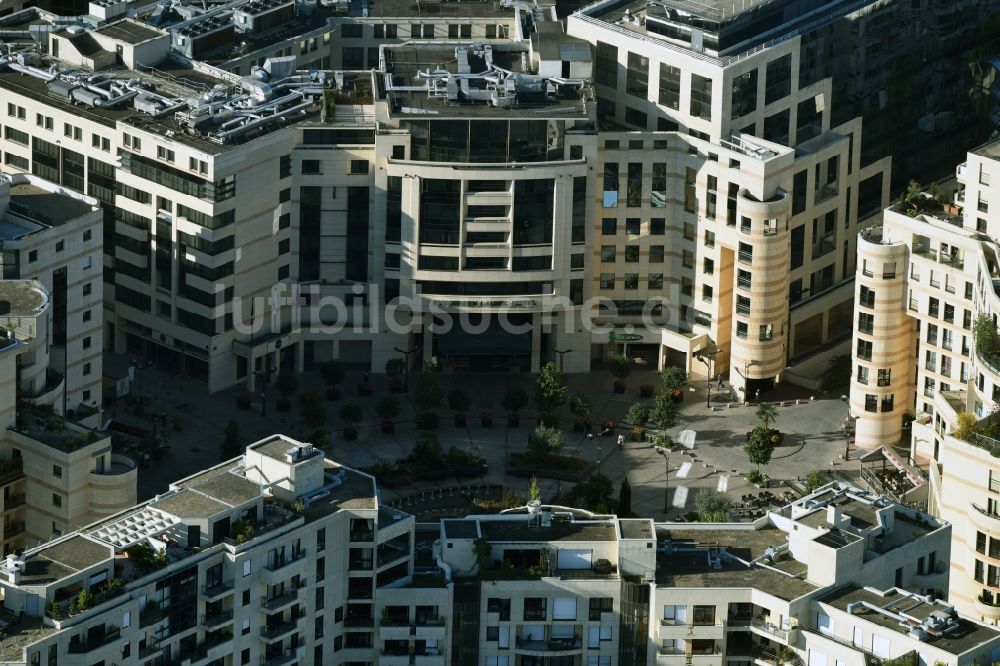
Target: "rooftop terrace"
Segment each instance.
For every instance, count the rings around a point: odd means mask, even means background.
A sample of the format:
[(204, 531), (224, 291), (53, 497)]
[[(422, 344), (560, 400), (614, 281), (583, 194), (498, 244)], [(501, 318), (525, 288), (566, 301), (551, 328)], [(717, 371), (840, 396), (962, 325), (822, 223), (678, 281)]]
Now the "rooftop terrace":
[(102, 439), (102, 435), (97, 432), (66, 420), (60, 416), (48, 413), (44, 410), (27, 407), (23, 407), (18, 410), (16, 425), (10, 429), (35, 441), (59, 450), (65, 453), (71, 453)]
[[(786, 533), (774, 528), (764, 528), (757, 530), (689, 530), (673, 529), (658, 533), (661, 540), (657, 558), (657, 584), (663, 586), (689, 588), (729, 588), (752, 587), (764, 590), (782, 599), (791, 600), (818, 589), (815, 585), (797, 577), (805, 574), (807, 566), (779, 553), (786, 544)], [(764, 555), (769, 549), (777, 549), (778, 553), (766, 568), (748, 564)]]
[[(853, 615), (888, 629), (905, 634), (934, 612), (950, 614), (952, 607), (941, 602), (929, 602), (923, 597), (891, 589), (884, 596), (873, 590), (854, 586), (845, 586), (819, 599), (820, 601), (844, 611), (857, 602), (865, 602), (881, 607), (888, 607), (888, 611), (907, 617), (909, 621), (905, 626), (895, 617), (858, 604), (853, 609)], [(959, 655), (987, 642), (995, 640), (998, 636), (997, 629), (956, 617), (959, 626), (957, 630), (947, 634), (930, 638), (928, 644), (952, 654)]]
[(33, 280), (0, 280), (0, 315), (8, 315), (18, 317), (36, 317), (44, 311), (48, 304), (48, 296), (39, 283)]

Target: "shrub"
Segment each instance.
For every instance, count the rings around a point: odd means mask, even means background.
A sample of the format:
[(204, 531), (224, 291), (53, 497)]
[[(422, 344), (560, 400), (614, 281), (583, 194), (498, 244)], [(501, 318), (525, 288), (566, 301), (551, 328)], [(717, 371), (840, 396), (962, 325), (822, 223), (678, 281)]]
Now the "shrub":
[(342, 421), (349, 425), (353, 425), (360, 422), (363, 417), (363, 409), (358, 405), (353, 403), (349, 403), (342, 406), (339, 411), (339, 416)]
[(682, 387), (687, 383), (687, 377), (686, 373), (681, 367), (671, 366), (664, 369), (661, 375), (661, 379), (664, 390), (669, 392)]
[(528, 443), (528, 449), (533, 452), (547, 454), (559, 454), (565, 445), (566, 441), (566, 435), (562, 431), (543, 425), (538, 425), (529, 436)]
[(695, 506), (702, 522), (724, 522), (729, 519), (729, 514), (732, 504), (729, 498), (725, 493), (716, 490), (704, 489), (699, 490), (695, 498)]
[(375, 410), (379, 417), (384, 420), (390, 420), (395, 418), (399, 414), (400, 410), (399, 400), (395, 397), (391, 395), (387, 395), (378, 401), (375, 405)]
[(330, 433), (323, 430), (317, 430), (308, 435), (307, 441), (320, 448), (328, 446), (330, 442)]
[(631, 359), (623, 354), (618, 354), (611, 357), (609, 361), (609, 369), (612, 375), (620, 380), (623, 380), (628, 377), (631, 371), (632, 365)]
[(807, 494), (812, 493), (826, 483), (825, 475), (820, 470), (812, 470), (807, 476), (805, 482), (805, 489)]
[(576, 394), (569, 400), (569, 408), (572, 414), (573, 414), (584, 419), (589, 418), (592, 407), (591, 402), (585, 395), (580, 394)]
[(323, 403), (319, 394), (314, 393), (305, 393), (301, 395), (300, 402), (301, 415), (306, 426), (313, 429), (319, 428), (326, 424), (327, 420), (327, 413), (325, 404)]
[(386, 361), (385, 366), (385, 372), (389, 375), (395, 376), (403, 374), (406, 370), (406, 361), (402, 358), (393, 358)]
[(549, 414), (555, 411), (565, 402), (567, 389), (562, 374), (557, 371), (554, 364), (550, 362), (542, 368), (536, 380), (535, 389), (535, 400), (538, 413)]
[(957, 425), (954, 433), (956, 438), (967, 441), (970, 440), (975, 431), (976, 423), (976, 418), (972, 413), (964, 411), (957, 414)]
[(518, 388), (508, 388), (505, 392), (501, 403), (505, 410), (509, 412), (517, 412), (526, 405), (528, 398), (526, 392)]
[(642, 426), (649, 420), (650, 410), (646, 404), (642, 403), (634, 403), (628, 410), (626, 418), (628, 423), (635, 426)]
[(298, 382), (295, 374), (289, 370), (283, 369), (276, 378), (275, 383), (275, 387), (282, 395), (286, 397), (290, 396), (296, 392), (298, 387)]
[(430, 412), (439, 408), (443, 400), (443, 392), (438, 381), (437, 373), (431, 364), (425, 364), (419, 375), (415, 389), (414, 402), (419, 411), (424, 412)]

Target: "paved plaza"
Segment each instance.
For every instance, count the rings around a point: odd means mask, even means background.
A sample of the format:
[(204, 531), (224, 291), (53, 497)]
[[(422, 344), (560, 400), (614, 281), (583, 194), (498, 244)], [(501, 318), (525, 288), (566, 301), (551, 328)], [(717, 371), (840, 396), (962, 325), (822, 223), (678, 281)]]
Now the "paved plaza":
[[(746, 432), (756, 424), (755, 407), (732, 403), (727, 391), (719, 392), (713, 385), (711, 409), (706, 406), (705, 380), (695, 381), (687, 387), (677, 426), (667, 432), (676, 440), (683, 429), (696, 432), (693, 449), (674, 448), (667, 461), (646, 443), (627, 442), (623, 451), (616, 448), (617, 432), (628, 435), (624, 426), (612, 436), (588, 440), (584, 434), (571, 431), (572, 417), (564, 406), (562, 416), (568, 439), (564, 453), (600, 462), (599, 470), (617, 485), (626, 474), (633, 487), (632, 511), (663, 520), (665, 462), (669, 462), (669, 517), (674, 518), (693, 510), (693, 498), (699, 488), (723, 490), (735, 498), (759, 490), (746, 482), (745, 474), (752, 469), (742, 449)], [(182, 429), (168, 431), (169, 455), (139, 473), (140, 500), (164, 491), (168, 483), (218, 462), (223, 430), (231, 417), (238, 421), (242, 443), (249, 443), (277, 432), (305, 440), (313, 430), (303, 425), (295, 396), (290, 413), (278, 413), (274, 406), (279, 394), (269, 386), (265, 416), (261, 416), (260, 398), (256, 395), (248, 411), (236, 407), (237, 388), (207, 396), (201, 382), (170, 375), (152, 367), (143, 369), (142, 392), (154, 401), (148, 411), (167, 414), (168, 425), (181, 416)], [(520, 428), (508, 428), (500, 400), (507, 387), (520, 387), (533, 397), (534, 375), (441, 374), (443, 392), (462, 387), (473, 398), (466, 428), (455, 428), (448, 407), (441, 409), (441, 426), (436, 433), (445, 449), (453, 445), (482, 455), (489, 464), (489, 473), (481, 482), (525, 490), (528, 480), (505, 475), (507, 454), (527, 448), (527, 436), (534, 424), (533, 399), (522, 413)], [(766, 469), (776, 494), (789, 488), (788, 482), (803, 478), (812, 470), (829, 470), (839, 478), (858, 476), (859, 464), (856, 459), (843, 463), (844, 437), (840, 430), (847, 409), (837, 396), (814, 395), (788, 387), (781, 395), (799, 395), (799, 404), (779, 407), (776, 425), (786, 435)], [(374, 404), (387, 393), (388, 377), (372, 374), (373, 396), (359, 397), (355, 391), (362, 378), (362, 371), (350, 371), (340, 386), (341, 400), (325, 403), (331, 440), (326, 455), (355, 467), (369, 467), (379, 458), (395, 459), (409, 454), (417, 437), (411, 393), (398, 395), (402, 408), (394, 435), (381, 434)], [(660, 384), (655, 372), (637, 371), (628, 378), (626, 395), (613, 394), (611, 374), (598, 371), (583, 375), (567, 375), (569, 394), (584, 393), (593, 402), (591, 421), (596, 424), (609, 420), (619, 423), (630, 405), (643, 400), (638, 395), (641, 383)], [(357, 441), (344, 442), (337, 411), (348, 401), (362, 406), (365, 415)], [(383, 502), (434, 490), (442, 485), (436, 481), (382, 490)], [(149, 428), (152, 424), (127, 413), (121, 402), (106, 411), (106, 417)], [(299, 375), (299, 392), (326, 390), (316, 372)], [(540, 479), (543, 496), (552, 497), (567, 482)], [(481, 428), (478, 415), (490, 409), (497, 417), (493, 428)]]

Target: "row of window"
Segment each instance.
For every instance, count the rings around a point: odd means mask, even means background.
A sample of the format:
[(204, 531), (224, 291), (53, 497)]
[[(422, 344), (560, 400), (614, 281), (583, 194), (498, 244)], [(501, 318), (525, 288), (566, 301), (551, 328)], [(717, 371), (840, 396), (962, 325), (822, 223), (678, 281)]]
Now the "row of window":
[[(652, 289), (663, 289), (663, 273), (650, 273), (647, 277), (647, 288)], [(639, 288), (639, 273), (626, 273), (624, 276), (624, 288), (628, 290), (634, 290)], [(600, 289), (615, 289), (615, 277), (614, 273), (600, 273)]]

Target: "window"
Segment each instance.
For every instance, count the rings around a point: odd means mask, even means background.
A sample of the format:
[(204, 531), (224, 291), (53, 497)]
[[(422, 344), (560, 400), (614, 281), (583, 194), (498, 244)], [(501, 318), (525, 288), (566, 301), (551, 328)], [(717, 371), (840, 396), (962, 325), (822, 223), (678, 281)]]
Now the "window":
[(321, 174), (321, 160), (303, 160), (301, 170), (303, 174)]
[(649, 247), (649, 257), (648, 259), (649, 263), (661, 263), (664, 261), (665, 251), (663, 245), (653, 245)]
[(759, 325), (759, 341), (765, 341), (773, 339), (773, 326), (770, 324)]
[(860, 286), (859, 301), (860, 305), (870, 308), (875, 308), (875, 292), (865, 285)]
[(613, 218), (604, 218), (602, 221), (602, 235), (616, 235), (617, 231), (617, 220)]
[(630, 263), (634, 263), (639, 261), (639, 246), (631, 245), (625, 247), (625, 262)]
[(596, 83), (616, 89), (618, 82), (617, 78), (618, 70), (618, 51), (617, 47), (598, 41), (596, 45), (595, 67), (594, 78)]
[(37, 250), (30, 250), (28, 254), (28, 262), (31, 263), (36, 262), (37, 260), (38, 255)]
[(702, 292), (702, 300), (710, 303), (713, 299), (713, 295), (714, 291), (712, 285), (703, 285)]
[(601, 248), (601, 263), (614, 263), (616, 260), (616, 246), (612, 245), (603, 245)]
[(737, 286), (741, 289), (750, 290), (752, 283), (751, 272), (741, 269), (737, 269)]
[(91, 373), (92, 368), (91, 363), (87, 362), (89, 363), (84, 363), (82, 369), (82, 374), (85, 376), (89, 376)]
[(890, 386), (891, 380), (891, 369), (879, 369), (877, 376), (877, 385), (881, 387), (886, 387)]
[(57, 478), (62, 478), (62, 470), (61, 466), (57, 465), (53, 465), (52, 472), (53, 476)]
[(4, 136), (7, 140), (26, 146), (30, 144), (29, 135), (25, 132), (21, 131), (7, 125), (4, 129)]
[(85, 336), (82, 341), (82, 348), (85, 349), (89, 349), (91, 346), (91, 337), (89, 336)]
[(752, 264), (752, 255), (753, 249), (751, 245), (741, 242), (740, 241), (738, 251), (738, 258), (739, 262), (747, 264)]
[(872, 334), (873, 330), (874, 314), (861, 312), (858, 316), (858, 328), (859, 332), (867, 334)]
[(736, 326), (736, 336), (741, 339), (747, 339), (748, 335), (748, 324), (745, 322), (737, 321)]
[(60, 495), (53, 493), (51, 500), (53, 506), (58, 508), (62, 507), (62, 498)]
[(589, 608), (588, 619), (591, 621), (601, 621), (603, 613), (609, 613), (613, 611), (613, 598), (597, 597), (598, 598), (593, 597), (589, 599)]
[(624, 277), (624, 285), (625, 289), (630, 290), (638, 289), (638, 273), (626, 273)]
[(663, 289), (663, 273), (650, 273), (648, 276), (648, 289)]
[(893, 411), (894, 395), (890, 394), (882, 397), (880, 412), (889, 412)]
[(869, 369), (866, 367), (858, 364), (857, 369), (856, 381), (861, 384), (866, 385), (869, 383)]
[(737, 295), (736, 310), (737, 314), (742, 315), (750, 315), (750, 298), (742, 295)]
[(626, 234), (630, 236), (636, 236), (640, 235), (641, 231), (641, 223), (640, 219), (636, 218), (626, 218), (625, 224)]
[(691, 81), (690, 115), (711, 121), (712, 103), (712, 79), (701, 76), (697, 74), (692, 74)]
[(766, 67), (765, 92), (765, 104), (770, 104), (786, 96), (790, 93), (791, 74), (791, 54), (787, 54), (768, 63)]
[(614, 289), (615, 279), (614, 273), (600, 273), (600, 289)]
[(871, 394), (866, 394), (865, 399), (865, 412), (877, 412), (878, 396)]
[(705, 258), (703, 261), (703, 272), (710, 275), (714, 273), (714, 260), (710, 258)]
[(552, 620), (575, 620), (577, 616), (577, 599), (574, 597), (558, 597), (554, 599)]
[(857, 346), (856, 355), (861, 359), (870, 361), (872, 356), (872, 342), (870, 341), (859, 339), (857, 342)]
[(369, 164), (368, 160), (351, 160), (350, 165), (350, 174), (367, 174), (369, 171)]
[(626, 81), (626, 93), (645, 99), (648, 93), (648, 75), (649, 61), (648, 57), (629, 52), (627, 60)]
[(157, 146), (157, 158), (171, 163), (175, 161), (175, 152), (172, 150), (163, 146)]

